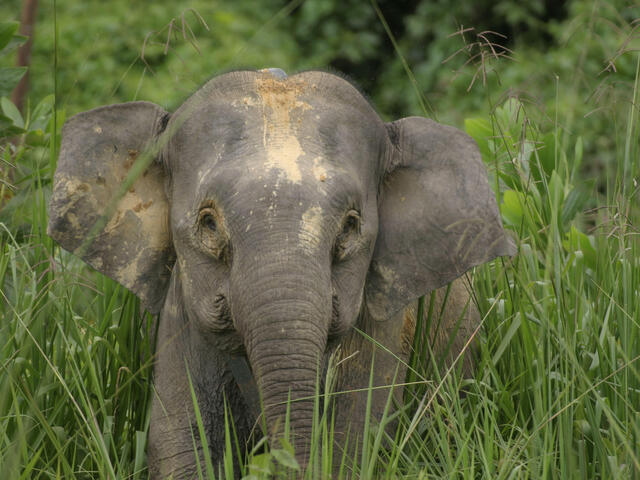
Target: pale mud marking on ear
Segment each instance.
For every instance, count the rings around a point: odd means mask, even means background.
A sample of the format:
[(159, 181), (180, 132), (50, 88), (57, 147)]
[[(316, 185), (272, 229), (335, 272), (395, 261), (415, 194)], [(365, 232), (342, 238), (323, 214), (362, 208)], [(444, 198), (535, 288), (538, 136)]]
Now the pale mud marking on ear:
[[(141, 175), (120, 201), (114, 214), (108, 221), (102, 231), (97, 234), (95, 241), (102, 244), (104, 236), (119, 236), (123, 230), (132, 226), (133, 215), (138, 221), (133, 224), (142, 231), (147, 233), (147, 247), (136, 254), (134, 261), (120, 262), (116, 252), (100, 247), (102, 254), (94, 255), (90, 262), (94, 268), (100, 269), (105, 262), (112, 263), (111, 256), (115, 257), (115, 264), (124, 264), (114, 274), (115, 279), (124, 285), (133, 285), (138, 277), (139, 263), (144, 261), (144, 257), (149, 255), (149, 250), (161, 253), (169, 247), (165, 240), (168, 236), (168, 214), (166, 202), (153, 202), (162, 186), (158, 181), (154, 181), (152, 176)], [(77, 212), (94, 212), (97, 220), (103, 213), (113, 192), (104, 190), (104, 179), (96, 178), (91, 184), (70, 176), (59, 173), (56, 177), (55, 194), (58, 198), (65, 197), (64, 203), (51, 200), (61, 207), (55, 214), (60, 218), (64, 218), (76, 232), (84, 232), (77, 242), (79, 250), (85, 248), (86, 236), (94, 225), (85, 225), (86, 220), (78, 218)], [(124, 179), (123, 168), (114, 168), (113, 175), (119, 179)], [(102, 203), (98, 202), (97, 198), (103, 199)]]
[(306, 210), (302, 216), (300, 224), (300, 230), (298, 236), (299, 245), (306, 249), (310, 253), (314, 253), (318, 250), (322, 236), (323, 216), (323, 209), (319, 206), (314, 206)]
[(263, 120), (263, 144), (267, 152), (266, 169), (276, 169), (280, 171), (280, 176), (286, 180), (295, 183), (300, 183), (302, 176), (298, 160), (305, 153), (300, 144), (296, 135), (297, 126), (301, 123), (301, 114), (306, 110), (313, 109), (308, 103), (298, 100), (298, 96), (306, 87), (305, 83), (298, 80), (286, 79), (282, 81), (270, 75), (256, 78), (256, 90), (261, 100)]
[[(133, 212), (145, 225), (147, 222), (154, 232), (158, 230), (157, 226), (161, 226), (164, 221), (160, 215), (166, 215), (166, 208), (161, 205), (160, 208), (156, 208), (157, 204), (138, 195), (135, 188), (131, 188), (125, 194), (119, 203), (116, 211), (104, 228), (104, 233), (110, 233), (119, 227), (122, 222), (123, 216), (129, 211)], [(154, 239), (150, 237), (149, 241), (153, 243)], [(138, 187), (137, 182), (134, 187)]]
[(377, 264), (377, 271), (382, 277), (386, 285), (392, 285), (400, 281), (400, 277), (398, 275), (396, 271), (389, 267), (383, 265)]
[(77, 231), (82, 231), (83, 227), (78, 224), (78, 220), (75, 214), (68, 211), (76, 209), (75, 205), (79, 202), (91, 202), (90, 208), (96, 208), (94, 200), (92, 196), (86, 196), (85, 194), (90, 188), (88, 184), (70, 176), (61, 173), (56, 176), (56, 181), (54, 187), (54, 192), (56, 192), (56, 197), (63, 197), (68, 200), (62, 203), (63, 209), (56, 213), (60, 217), (65, 217)]
[(143, 256), (144, 256), (143, 251), (140, 251), (136, 257), (131, 261), (123, 267), (119, 269), (115, 272), (115, 279), (121, 283), (130, 282), (126, 284), (135, 284), (135, 280), (139, 277), (139, 270), (138, 265)]
[[(149, 252), (144, 250), (161, 252), (169, 247), (165, 243), (164, 239), (168, 238), (168, 216), (167, 205), (163, 202), (146, 201), (135, 193), (128, 192), (123, 198), (118, 206), (118, 210), (112, 220), (121, 219), (126, 215), (135, 215), (140, 223), (140, 230), (146, 232), (147, 245), (145, 249), (139, 251), (134, 260), (130, 262), (116, 272), (117, 280), (121, 281), (134, 282), (139, 275), (138, 270), (140, 269), (139, 264), (147, 259)], [(112, 225), (112, 228), (117, 228), (117, 225)]]
[[(168, 207), (166, 203), (161, 201), (155, 201), (159, 192), (163, 191), (163, 186), (154, 175), (147, 175), (148, 170), (141, 174), (120, 200), (114, 214), (108, 221), (103, 230), (103, 234), (110, 235), (118, 235), (125, 229), (135, 224), (140, 231), (145, 232), (146, 244), (136, 255), (134, 259), (126, 262), (115, 272), (115, 279), (126, 285), (133, 285), (139, 276), (139, 272), (151, 252), (162, 252), (168, 248), (167, 241), (169, 228), (168, 221)], [(127, 171), (133, 164), (137, 156), (138, 151), (129, 151), (127, 160), (121, 165), (113, 169), (113, 175), (121, 181), (124, 181)], [(117, 258), (117, 252), (113, 252)], [(153, 166), (149, 168), (159, 168)]]
[(67, 221), (68, 221), (72, 228), (78, 231), (82, 228), (82, 226), (78, 219), (77, 215), (73, 213), (69, 212), (66, 216)]

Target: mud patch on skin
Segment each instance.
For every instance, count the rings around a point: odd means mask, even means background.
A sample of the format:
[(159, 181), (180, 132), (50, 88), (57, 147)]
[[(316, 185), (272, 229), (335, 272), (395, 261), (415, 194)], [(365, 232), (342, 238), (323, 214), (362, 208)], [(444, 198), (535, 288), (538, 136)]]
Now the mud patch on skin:
[(325, 166), (321, 163), (324, 159), (321, 157), (315, 157), (313, 160), (312, 172), (314, 176), (317, 180), (321, 182), (325, 182), (328, 178), (328, 174)]
[(116, 273), (117, 279), (125, 284), (129, 284), (138, 278), (150, 251), (160, 252), (167, 248), (167, 240), (169, 236), (168, 213), (168, 204), (163, 201), (158, 201), (157, 192), (161, 191), (162, 185), (145, 175), (141, 175), (120, 201), (116, 212), (104, 229), (105, 233), (115, 230), (130, 228), (131, 222), (124, 222), (126, 215), (135, 217), (134, 223), (139, 225), (141, 230), (145, 232), (148, 243), (137, 254), (134, 259), (124, 264)]
[(378, 265), (377, 270), (379, 274), (384, 280), (386, 284), (394, 284), (400, 281), (400, 278), (397, 272), (391, 268), (383, 265)]
[(323, 229), (323, 209), (319, 206), (314, 206), (306, 210), (302, 216), (300, 224), (300, 230), (298, 236), (299, 245), (305, 249), (311, 254), (315, 253), (319, 249), (321, 241)]
[(303, 112), (313, 108), (306, 102), (299, 100), (299, 96), (308, 88), (305, 82), (294, 79), (279, 80), (270, 75), (256, 78), (256, 90), (261, 101), (263, 121), (263, 144), (267, 153), (267, 157), (264, 167), (269, 170), (278, 169), (280, 178), (295, 183), (301, 183), (302, 175), (298, 160), (305, 154), (297, 137), (298, 126), (301, 125)]
[(267, 153), (267, 161), (264, 166), (268, 169), (278, 168), (281, 172), (281, 178), (296, 183), (300, 183), (302, 176), (300, 168), (297, 161), (304, 153), (296, 137), (291, 135), (281, 141), (269, 146)]
[(74, 212), (78, 203), (82, 201), (88, 203), (87, 207), (95, 209), (96, 205), (93, 198), (85, 195), (90, 188), (88, 184), (76, 178), (62, 174), (58, 174), (55, 179), (54, 186), (54, 190), (58, 196), (68, 199), (67, 202), (61, 203), (61, 207), (58, 214), (63, 217), (67, 218), (72, 227), (76, 229), (81, 229), (83, 228), (78, 221), (78, 217)]
[(250, 107), (256, 106), (256, 101), (253, 97), (249, 96), (246, 96), (239, 100), (233, 100), (230, 104), (234, 107), (240, 107), (246, 110)]
[[(67, 245), (94, 267), (102, 271), (107, 270), (116, 280), (129, 288), (133, 288), (141, 273), (148, 270), (149, 256), (169, 250), (168, 204), (162, 197), (163, 185), (159, 175), (146, 172), (139, 177), (119, 201), (114, 213), (92, 241), (87, 243), (89, 234), (104, 212), (137, 156), (137, 151), (129, 151), (123, 162), (104, 163), (101, 171), (92, 178), (85, 176), (76, 177), (60, 172), (56, 174), (54, 192), (55, 216), (69, 227), (56, 232), (56, 238), (64, 238)], [(137, 241), (141, 232), (145, 232), (143, 245)], [(122, 244), (120, 248), (115, 249), (112, 244)], [(151, 169), (160, 168), (152, 165)], [(122, 239), (120, 243), (115, 238)]]

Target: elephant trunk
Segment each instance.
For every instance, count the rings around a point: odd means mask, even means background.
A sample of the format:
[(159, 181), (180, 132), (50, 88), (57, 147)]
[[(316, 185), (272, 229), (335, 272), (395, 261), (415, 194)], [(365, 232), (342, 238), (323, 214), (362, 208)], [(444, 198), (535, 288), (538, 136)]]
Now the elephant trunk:
[(290, 424), (298, 460), (306, 465), (313, 421), (314, 401), (319, 367), (323, 359), (332, 309), (330, 281), (329, 272), (322, 272), (320, 268), (313, 268), (308, 261), (304, 262), (289, 261), (284, 265), (281, 261), (270, 267), (261, 266), (258, 279), (252, 283), (243, 278), (242, 287), (232, 285), (232, 310), (238, 329), (243, 336), (248, 358), (262, 398), (269, 436), (275, 437), (283, 433), (288, 400), (290, 400), (289, 412)]
[[(270, 336), (266, 328), (260, 333), (263, 337), (254, 347), (250, 348), (248, 354), (262, 397), (266, 421), (270, 435), (277, 436), (283, 433), (285, 417), (289, 401), (289, 411), (290, 423), (296, 449), (300, 458), (305, 458), (308, 446), (305, 441), (310, 438), (316, 389), (318, 368), (324, 351), (324, 345), (311, 339), (311, 335), (300, 332), (296, 335), (289, 334), (284, 338), (277, 336), (277, 331)], [(281, 324), (286, 329), (296, 329), (300, 327), (292, 320), (291, 325)]]

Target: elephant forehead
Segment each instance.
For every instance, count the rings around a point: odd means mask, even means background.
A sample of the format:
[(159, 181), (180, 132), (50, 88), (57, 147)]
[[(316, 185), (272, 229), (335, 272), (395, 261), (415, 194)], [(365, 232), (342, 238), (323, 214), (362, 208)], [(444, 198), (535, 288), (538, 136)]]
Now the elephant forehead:
[(358, 172), (349, 165), (340, 165), (321, 154), (305, 153), (296, 160), (296, 175), (300, 176), (294, 183), (286, 170), (273, 166), (268, 157), (274, 152), (268, 148), (263, 151), (252, 154), (238, 161), (218, 164), (212, 163), (201, 167), (198, 172), (197, 195), (201, 200), (211, 197), (225, 203), (229, 202), (234, 204), (234, 209), (240, 211), (247, 208), (254, 210), (267, 209), (272, 217), (278, 215), (283, 208), (290, 213), (297, 208), (306, 208), (312, 204), (328, 205), (337, 201), (342, 197), (354, 198), (361, 195), (365, 187)]
[(306, 112), (313, 110), (313, 106), (302, 98), (304, 92), (309, 87), (307, 83), (300, 80), (281, 79), (271, 76), (262, 76), (254, 78), (254, 91), (231, 103), (239, 112), (249, 115), (254, 124), (254, 130), (260, 138), (262, 148), (265, 154), (262, 159), (262, 168), (268, 171), (276, 170), (279, 180), (299, 184), (302, 180), (303, 171), (299, 162), (306, 153), (304, 143), (301, 139), (303, 129), (302, 127)]
[(346, 104), (342, 98), (336, 98), (305, 76), (279, 79), (270, 75), (252, 77), (250, 85), (244, 84), (224, 94), (217, 90), (199, 96), (188, 104), (193, 107), (175, 115), (186, 119), (183, 127), (177, 133), (173, 151), (178, 163), (172, 172), (184, 169), (189, 176), (196, 170), (201, 176), (207, 169), (225, 167), (235, 168), (252, 174), (277, 177), (279, 183), (301, 184), (309, 177), (316, 180), (328, 177), (326, 164), (331, 163), (347, 169), (356, 169), (364, 174), (375, 169), (379, 151), (380, 138), (385, 137), (379, 119), (369, 111)]

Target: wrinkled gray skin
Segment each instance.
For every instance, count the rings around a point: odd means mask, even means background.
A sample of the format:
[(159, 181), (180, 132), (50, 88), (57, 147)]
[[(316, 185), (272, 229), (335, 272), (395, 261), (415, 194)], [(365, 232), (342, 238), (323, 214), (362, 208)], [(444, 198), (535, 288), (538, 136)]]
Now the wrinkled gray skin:
[[(160, 314), (148, 459), (152, 478), (190, 478), (196, 469), (192, 437), (197, 431), (187, 375), (188, 368), (202, 414), (214, 463), (221, 460), (224, 446), (224, 397), (232, 409), (240, 439), (247, 440), (254, 421), (229, 367), (228, 358), (246, 355), (265, 406), (269, 434), (278, 434), (289, 392), (293, 401), (291, 419), (299, 461), (306, 462), (314, 401), (297, 399), (314, 396), (317, 373), (333, 350), (345, 360), (338, 369), (337, 390), (367, 386), (373, 346), (351, 328), (355, 325), (406, 360), (413, 335), (416, 298), (457, 278), (472, 267), (513, 251), (502, 229), (497, 208), (476, 144), (464, 133), (424, 118), (412, 117), (385, 124), (358, 91), (342, 78), (322, 72), (305, 72), (288, 78), (267, 72), (233, 72), (212, 79), (171, 115), (152, 103), (136, 102), (104, 107), (74, 116), (65, 126), (50, 212), (49, 232), (64, 247), (136, 293), (149, 311)], [(435, 349), (443, 351), (453, 333), (459, 333), (449, 353), (456, 356), (477, 324), (477, 314), (463, 285), (456, 282)], [(363, 427), (365, 394), (353, 393), (336, 397), (338, 434)], [(389, 385), (396, 370), (397, 360), (377, 348), (374, 384)], [(153, 161), (124, 194), (113, 213), (107, 207), (129, 173), (148, 158)], [(380, 415), (389, 391), (375, 391), (373, 414)], [(109, 217), (106, 225), (97, 221), (106, 213)], [(396, 382), (404, 381), (402, 368)]]

